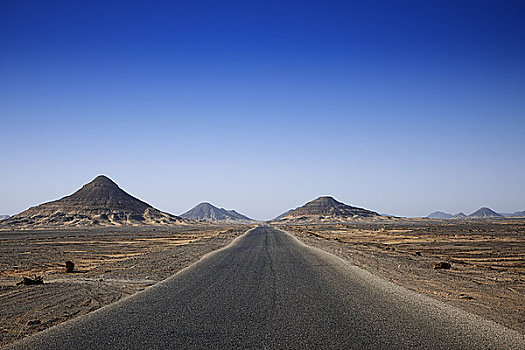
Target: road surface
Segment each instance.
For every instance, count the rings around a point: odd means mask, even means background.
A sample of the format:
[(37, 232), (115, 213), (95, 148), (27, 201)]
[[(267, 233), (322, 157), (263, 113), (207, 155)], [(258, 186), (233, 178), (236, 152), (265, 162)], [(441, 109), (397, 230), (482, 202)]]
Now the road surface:
[(332, 255), (304, 245), (290, 235), (268, 226), (262, 226), (249, 231), (226, 248), (211, 254), (199, 262), (168, 279), (129, 298), (25, 339), (8, 347), (21, 349), (325, 349), (525, 349), (525, 336), (492, 322), (485, 320), (385, 281)]

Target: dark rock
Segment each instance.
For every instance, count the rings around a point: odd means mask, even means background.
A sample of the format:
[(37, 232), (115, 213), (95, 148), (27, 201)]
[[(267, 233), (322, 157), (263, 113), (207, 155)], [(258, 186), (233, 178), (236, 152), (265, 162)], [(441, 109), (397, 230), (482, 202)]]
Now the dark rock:
[(71, 261), (66, 261), (65, 265), (66, 271), (66, 273), (70, 273), (74, 272), (75, 264)]
[(23, 280), (17, 283), (17, 285), (39, 285), (44, 283), (43, 280), (44, 279), (40, 276), (34, 276), (33, 278), (23, 277)]
[(433, 266), (434, 269), (449, 269), (451, 268), (451, 264), (447, 262), (438, 262), (440, 263), (435, 263)]

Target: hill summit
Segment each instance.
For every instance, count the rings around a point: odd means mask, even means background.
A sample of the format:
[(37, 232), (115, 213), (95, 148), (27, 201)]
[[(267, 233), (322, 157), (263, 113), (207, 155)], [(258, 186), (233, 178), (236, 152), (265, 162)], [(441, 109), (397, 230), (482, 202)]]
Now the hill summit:
[(382, 218), (378, 213), (372, 211), (357, 207), (350, 206), (344, 203), (340, 202), (329, 196), (322, 196), (296, 209), (281, 217), (276, 221), (283, 222), (301, 222), (305, 221), (320, 222), (338, 222), (353, 221), (374, 218)]
[(144, 225), (181, 224), (189, 221), (161, 211), (123, 191), (116, 183), (104, 175), (100, 175), (74, 193), (61, 199), (49, 202), (33, 207), (2, 222), (3, 225), (32, 227), (37, 226), (65, 226), (108, 225)]
[(254, 220), (233, 210), (227, 210), (223, 208), (219, 208), (207, 202), (204, 202), (199, 204), (190, 210), (182, 214), (181, 213), (181, 217), (194, 220), (199, 220), (211, 222), (253, 222)]

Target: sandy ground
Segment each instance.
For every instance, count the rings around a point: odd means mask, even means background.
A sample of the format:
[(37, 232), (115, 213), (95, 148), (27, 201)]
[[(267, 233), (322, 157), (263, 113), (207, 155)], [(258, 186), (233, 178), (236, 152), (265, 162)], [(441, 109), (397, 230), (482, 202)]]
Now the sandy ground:
[[(472, 222), (447, 222), (435, 220), (409, 220), (411, 221), (374, 224), (355, 224), (280, 226), (280, 228), (293, 234), (305, 243), (332, 253), (347, 260), (356, 265), (414, 291), (426, 294), (470, 312), (495, 321), (525, 334), (525, 220), (484, 221)], [(433, 270), (433, 264), (442, 261), (448, 262), (453, 266), (448, 270)]]
[[(205, 254), (229, 244), (233, 239), (251, 227), (244, 225), (203, 225), (197, 226), (146, 227), (17, 231), (0, 231), (0, 346), (55, 325), (71, 318), (85, 314), (148, 287), (168, 277), (198, 260)], [(44, 278), (45, 285), (15, 286), (24, 276), (29, 277), (36, 274)], [(66, 273), (64, 265), (66, 260), (75, 262), (75, 273)]]

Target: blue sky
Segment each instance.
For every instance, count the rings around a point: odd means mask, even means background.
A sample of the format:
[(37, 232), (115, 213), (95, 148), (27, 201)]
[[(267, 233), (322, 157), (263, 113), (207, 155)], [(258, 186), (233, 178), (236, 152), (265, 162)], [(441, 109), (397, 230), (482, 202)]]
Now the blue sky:
[(0, 213), (13, 214), (37, 204), (68, 195), (99, 174), (107, 174), (130, 193), (163, 210), (179, 214), (203, 200), (264, 220), (321, 195), (330, 195), (349, 204), (398, 215), (425, 215), (434, 210), (471, 212), (484, 205), (501, 212), (525, 210), (525, 5), (520, 1), (265, 1), (261, 3), (216, 1), (135, 2), (131, 1), (53, 2), (7, 0), (0, 3), (0, 122), (1, 132)]

